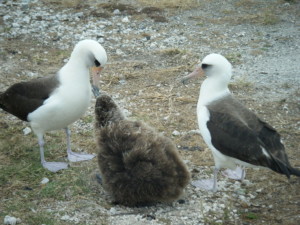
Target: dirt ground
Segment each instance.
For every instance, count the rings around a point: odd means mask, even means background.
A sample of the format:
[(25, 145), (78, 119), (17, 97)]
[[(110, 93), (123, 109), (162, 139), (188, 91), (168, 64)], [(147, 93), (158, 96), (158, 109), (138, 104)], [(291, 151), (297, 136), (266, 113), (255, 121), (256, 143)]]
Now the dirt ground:
[[(198, 60), (211, 52), (221, 53), (233, 64), (234, 72), (230, 89), (237, 98), (275, 128), (281, 134), (291, 165), (300, 168), (300, 28), (300, 3), (296, 1), (273, 0), (269, 1), (256, 0), (204, 1), (155, 1), (151, 3), (142, 0), (130, 1), (55, 1), (3, 1), (0, 7), (0, 93), (14, 83), (56, 73), (66, 62), (75, 44), (80, 40), (88, 38), (99, 41), (107, 51), (109, 61), (101, 76), (100, 89), (114, 98), (131, 119), (142, 120), (172, 139), (176, 144), (192, 175), (192, 180), (211, 177), (214, 164), (210, 151), (197, 133), (196, 106), (202, 79), (196, 80), (186, 85), (180, 84), (180, 78), (192, 71)], [(267, 169), (247, 169), (246, 181), (242, 183), (230, 180), (220, 175), (220, 190), (215, 194), (200, 190), (189, 184), (180, 201), (141, 208), (130, 208), (113, 204), (110, 198), (95, 180), (95, 175), (98, 171), (96, 158), (89, 162), (72, 163), (69, 169), (54, 174), (43, 169), (40, 164), (37, 139), (33, 133), (24, 136), (23, 129), (30, 125), (0, 110), (0, 220), (9, 215), (21, 219), (20, 224), (268, 224), (300, 225), (300, 179), (296, 177), (287, 178)], [(71, 126), (73, 150), (95, 153), (94, 128), (94, 99), (89, 109), (83, 117)], [(64, 131), (54, 131), (46, 134), (46, 158), (57, 161), (66, 159)], [(45, 176), (50, 180), (46, 185), (40, 183)]]

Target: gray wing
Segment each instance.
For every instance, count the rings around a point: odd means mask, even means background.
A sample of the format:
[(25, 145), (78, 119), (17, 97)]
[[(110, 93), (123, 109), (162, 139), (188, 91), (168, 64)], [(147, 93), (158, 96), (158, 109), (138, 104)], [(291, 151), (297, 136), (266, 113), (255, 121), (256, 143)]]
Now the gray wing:
[[(228, 103), (222, 105), (222, 109), (218, 108), (219, 103), (209, 107), (210, 115), (210, 119), (207, 123), (207, 126), (211, 134), (212, 139), (212, 143), (215, 147), (217, 149), (226, 155), (254, 165), (267, 167), (279, 173), (285, 174), (288, 178), (291, 174), (295, 174), (295, 169), (292, 168), (289, 163), (285, 152), (284, 147), (280, 141), (280, 136), (273, 127), (259, 119), (256, 115), (247, 109), (237, 101), (233, 99), (229, 99)], [(264, 154), (262, 148), (264, 148), (267, 154)], [(228, 104), (232, 104), (229, 109)]]
[(42, 105), (45, 100), (49, 97), (55, 88), (59, 85), (59, 81), (57, 75), (53, 76), (35, 79), (27, 82), (23, 82), (17, 83), (13, 85), (0, 95), (0, 107), (4, 110), (14, 115), (22, 120), (27, 121), (28, 114), (32, 112)]

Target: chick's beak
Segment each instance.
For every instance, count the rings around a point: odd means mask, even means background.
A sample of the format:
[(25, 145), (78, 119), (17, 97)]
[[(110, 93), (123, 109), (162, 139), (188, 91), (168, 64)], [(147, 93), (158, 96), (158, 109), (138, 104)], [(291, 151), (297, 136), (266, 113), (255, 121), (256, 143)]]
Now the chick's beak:
[(184, 84), (186, 84), (187, 81), (192, 78), (202, 76), (204, 75), (204, 73), (203, 69), (199, 66), (197, 66), (193, 72), (182, 78), (181, 82)]

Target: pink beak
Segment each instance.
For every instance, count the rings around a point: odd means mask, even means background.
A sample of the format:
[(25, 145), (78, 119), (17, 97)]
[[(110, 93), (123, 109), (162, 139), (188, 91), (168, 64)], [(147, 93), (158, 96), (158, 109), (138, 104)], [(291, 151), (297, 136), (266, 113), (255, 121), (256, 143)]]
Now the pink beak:
[(181, 80), (184, 85), (189, 79), (196, 77), (205, 75), (204, 74), (204, 72), (202, 68), (198, 66), (197, 66), (193, 72), (182, 78), (182, 80)]
[(92, 67), (91, 69), (92, 77), (93, 85), (97, 87), (98, 87), (98, 85), (100, 77), (100, 72), (102, 71), (103, 67)]

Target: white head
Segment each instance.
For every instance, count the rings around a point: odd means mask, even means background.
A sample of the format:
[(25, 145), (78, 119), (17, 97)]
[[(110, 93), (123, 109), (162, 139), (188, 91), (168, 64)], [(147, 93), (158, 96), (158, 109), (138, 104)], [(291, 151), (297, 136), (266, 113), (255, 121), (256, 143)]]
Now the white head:
[(205, 76), (209, 78), (221, 79), (229, 82), (230, 78), (231, 80), (232, 72), (232, 66), (227, 59), (223, 56), (219, 54), (212, 53), (212, 54), (207, 55), (202, 61), (200, 66), (204, 72)]
[(228, 60), (223, 56), (219, 54), (212, 53), (212, 54), (207, 55), (191, 74), (188, 75), (184, 77), (182, 81), (184, 82), (189, 79), (193, 77), (204, 75), (209, 79), (213, 80), (217, 80), (227, 85), (229, 82), (231, 78), (232, 74), (232, 66)]
[(85, 67), (87, 70), (91, 68), (92, 75), (93, 79), (93, 91), (97, 91), (94, 94), (99, 91), (98, 85), (101, 71), (107, 62), (107, 55), (105, 49), (97, 42), (93, 40), (83, 40), (79, 42), (78, 42), (73, 51), (71, 55), (70, 59), (68, 63), (69, 66), (72, 67), (76, 66)]
[(204, 104), (222, 96), (225, 94), (229, 94), (228, 85), (232, 75), (232, 66), (226, 58), (219, 54), (214, 54), (214, 53), (206, 56), (202, 61), (196, 68), (192, 73), (184, 77), (182, 81), (184, 82), (189, 79), (193, 77), (204, 75), (207, 77), (201, 86), (200, 93), (200, 104)]
[(104, 66), (107, 62), (107, 55), (105, 50), (97, 41), (91, 40), (83, 40), (79, 42), (78, 42), (75, 47), (71, 55), (70, 61), (73, 59), (78, 59), (83, 60), (86, 67), (90, 68), (94, 66), (97, 67), (104, 67)]

